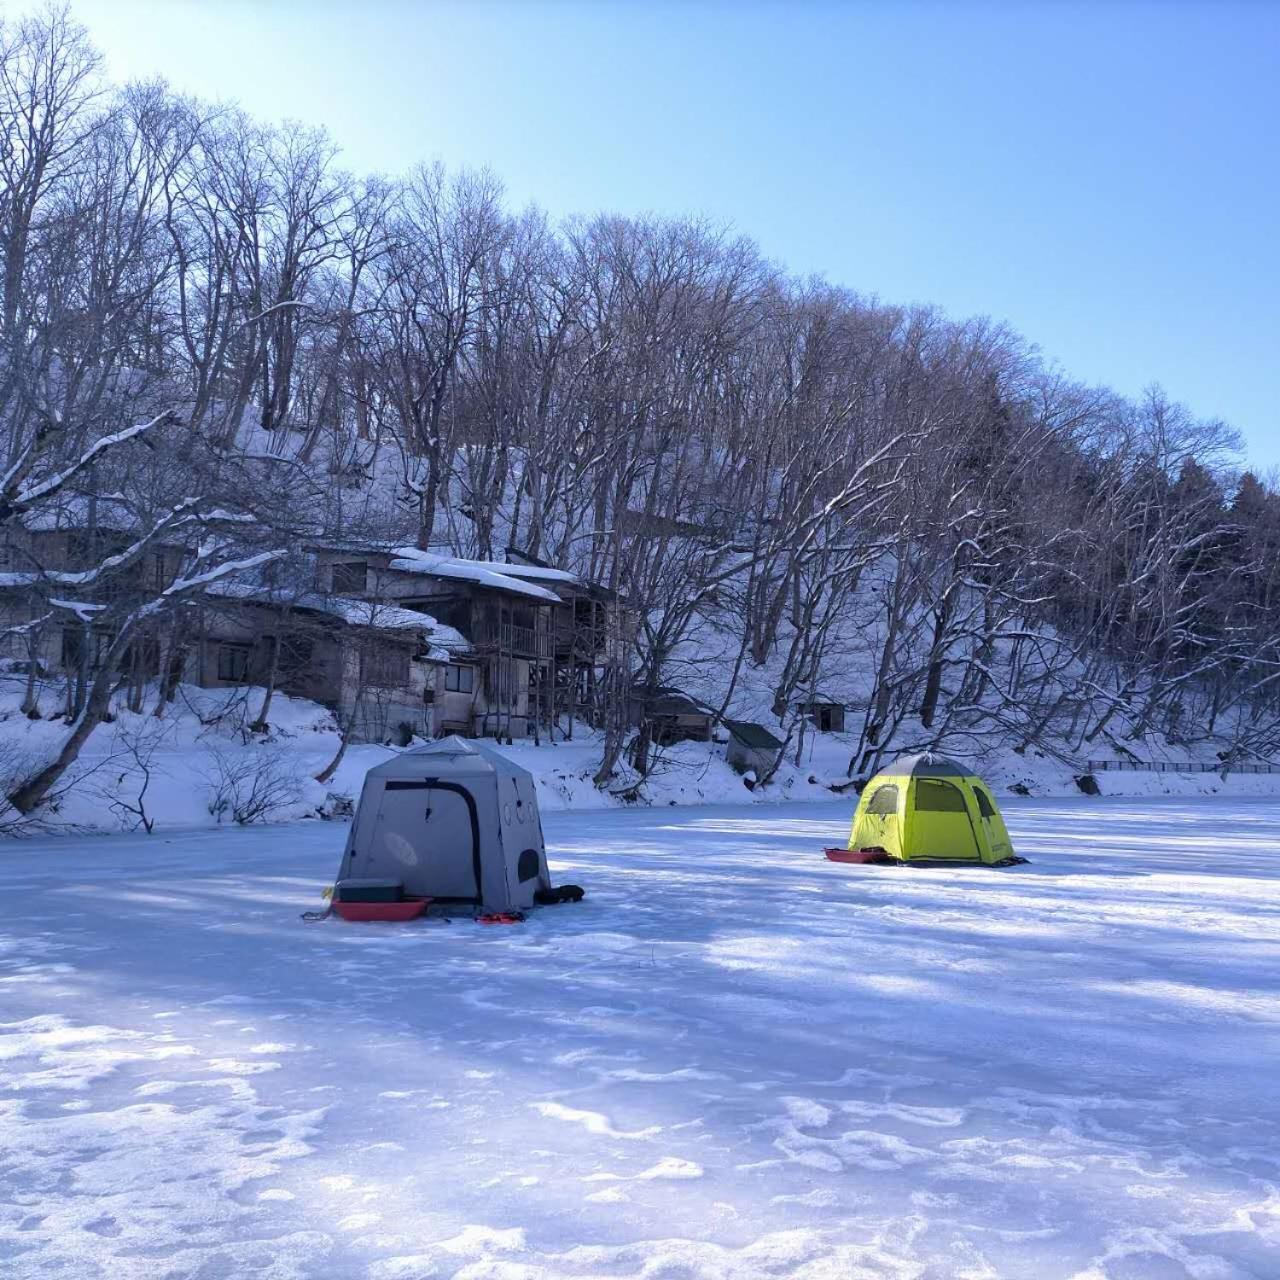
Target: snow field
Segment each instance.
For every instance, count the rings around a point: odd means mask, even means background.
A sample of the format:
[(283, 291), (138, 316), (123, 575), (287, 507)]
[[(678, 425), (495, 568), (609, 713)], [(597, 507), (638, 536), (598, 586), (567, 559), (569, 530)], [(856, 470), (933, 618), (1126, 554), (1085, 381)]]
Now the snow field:
[(1014, 844), (1033, 864), (1008, 871), (856, 868), (824, 862), (819, 851), (845, 834), (851, 804), (552, 813), (545, 820), (553, 876), (588, 888), (584, 903), (543, 910), (515, 929), (429, 921), (406, 926), (301, 923), (334, 871), (346, 828), (337, 824), (20, 843), (0, 860), (0, 1274), (18, 1280), (430, 1280), (877, 1278), (924, 1280), (1239, 1280), (1280, 1275), (1280, 1110), (1272, 1080), (1280, 1042), (1280, 893), (1276, 801), (1080, 800), (1009, 802)]

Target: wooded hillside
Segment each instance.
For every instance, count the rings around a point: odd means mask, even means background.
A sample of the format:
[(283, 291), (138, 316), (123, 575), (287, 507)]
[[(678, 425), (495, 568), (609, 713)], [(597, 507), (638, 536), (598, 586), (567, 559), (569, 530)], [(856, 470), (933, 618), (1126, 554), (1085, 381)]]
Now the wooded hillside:
[[(425, 165), (397, 179), (349, 174), (320, 129), (262, 124), (232, 108), (181, 99), (162, 84), (106, 85), (93, 49), (66, 14), (0, 24), (0, 519), (7, 581), (38, 592), (42, 607), (5, 629), (11, 647), (51, 626), (86, 618), (112, 638), (84, 661), (66, 731), (72, 754), (105, 713), (133, 638), (177, 628), (190, 598), (218, 578), (303, 572), (303, 545), (317, 536), (386, 538), (490, 561), (508, 548), (588, 576), (626, 598), (632, 620), (613, 646), (620, 689), (658, 689), (707, 628), (729, 635), (727, 688), (744, 668), (770, 669), (776, 717), (790, 734), (805, 703), (850, 662), (841, 620), (874, 617), (865, 704), (850, 709), (851, 773), (867, 766), (885, 744), (1008, 743), (1082, 752), (1109, 734), (1193, 742), (1212, 736), (1239, 759), (1273, 752), (1280, 655), (1280, 495), (1239, 465), (1238, 440), (1223, 422), (1199, 420), (1155, 387), (1136, 401), (1074, 381), (1001, 323), (890, 305), (819, 279), (794, 279), (739, 234), (698, 221), (601, 214), (554, 225), (538, 209), (512, 210), (495, 176)], [(33, 563), (18, 532), (42, 527), (85, 531), (88, 555), (75, 571)], [(621, 713), (603, 719), (602, 783), (627, 753), (643, 774), (651, 744)], [(136, 568), (158, 547), (179, 546), (184, 560), (152, 585)], [(5, 785), (22, 807), (37, 805), (52, 762)], [(104, 503), (128, 538), (93, 555)]]

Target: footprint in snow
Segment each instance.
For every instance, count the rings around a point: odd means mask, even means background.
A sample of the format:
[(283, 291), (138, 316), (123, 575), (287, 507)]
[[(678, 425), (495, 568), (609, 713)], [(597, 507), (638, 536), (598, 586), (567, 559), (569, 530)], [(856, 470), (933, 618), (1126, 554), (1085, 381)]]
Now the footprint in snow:
[(704, 1175), (704, 1168), (695, 1162), (676, 1157), (669, 1156), (663, 1158), (655, 1165), (637, 1174), (630, 1176), (607, 1172), (601, 1172), (585, 1176), (580, 1181), (587, 1182), (612, 1182), (698, 1179)]
[(804, 1207), (825, 1208), (833, 1206), (839, 1201), (836, 1193), (830, 1189), (815, 1189), (803, 1194), (783, 1194), (772, 1197), (770, 1203), (779, 1205), (786, 1204), (792, 1204)]
[(895, 1103), (873, 1103), (857, 1101), (846, 1101), (839, 1104), (842, 1113), (863, 1119), (888, 1118), (925, 1127), (957, 1127), (964, 1123), (968, 1112), (961, 1108), (934, 1107)]
[(609, 1118), (601, 1113), (570, 1108), (556, 1102), (539, 1102), (528, 1104), (543, 1117), (582, 1125), (588, 1132), (597, 1135), (632, 1140), (650, 1139), (663, 1131), (661, 1126), (653, 1126), (641, 1130), (623, 1131), (614, 1128)]
[(340, 1230), (348, 1232), (357, 1232), (377, 1225), (381, 1220), (381, 1215), (374, 1212), (353, 1214), (341, 1219), (337, 1225)]
[(278, 1062), (247, 1062), (235, 1059), (224, 1058), (210, 1060), (207, 1064), (208, 1069), (231, 1075), (253, 1075), (280, 1069), (282, 1064)]
[(720, 1073), (704, 1071), (694, 1067), (686, 1067), (667, 1072), (646, 1072), (629, 1068), (598, 1071), (602, 1080), (624, 1083), (650, 1083), (724, 1080), (725, 1076)]
[(614, 1186), (590, 1193), (584, 1197), (585, 1201), (593, 1203), (618, 1203), (625, 1202), (628, 1198), (625, 1191), (621, 1187)]
[(831, 1110), (812, 1099), (794, 1096), (785, 1096), (780, 1099), (790, 1118), (796, 1125), (808, 1128), (823, 1128), (831, 1121)]
[(665, 1157), (657, 1164), (637, 1175), (635, 1180), (643, 1181), (658, 1180), (689, 1180), (701, 1178), (704, 1174), (703, 1167), (695, 1162), (676, 1157)]

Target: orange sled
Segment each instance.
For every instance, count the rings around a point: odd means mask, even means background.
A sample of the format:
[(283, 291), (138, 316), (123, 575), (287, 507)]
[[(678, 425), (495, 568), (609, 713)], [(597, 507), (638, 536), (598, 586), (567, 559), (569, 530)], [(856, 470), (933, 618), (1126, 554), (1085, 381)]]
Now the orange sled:
[(826, 848), (824, 852), (827, 859), (836, 862), (858, 864), (892, 864), (895, 860), (882, 849), (853, 850), (842, 848)]

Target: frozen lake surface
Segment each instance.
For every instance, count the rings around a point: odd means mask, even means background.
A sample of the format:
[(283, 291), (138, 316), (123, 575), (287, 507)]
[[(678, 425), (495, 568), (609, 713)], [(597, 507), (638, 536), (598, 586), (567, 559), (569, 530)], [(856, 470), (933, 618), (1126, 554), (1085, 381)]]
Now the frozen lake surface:
[(553, 877), (586, 886), (585, 903), (542, 910), (522, 926), (302, 924), (334, 872), (346, 828), (334, 825), (11, 844), (0, 849), (0, 1271), (9, 1280), (429, 1280), (897, 1278), (916, 1280), (1234, 1280), (1280, 1274), (1280, 801), (1114, 801), (1012, 802), (1006, 812), (1017, 849), (1034, 862), (1012, 870), (859, 868), (825, 863), (820, 848), (845, 838), (849, 804), (551, 814), (545, 819)]

